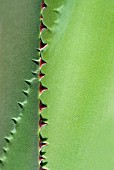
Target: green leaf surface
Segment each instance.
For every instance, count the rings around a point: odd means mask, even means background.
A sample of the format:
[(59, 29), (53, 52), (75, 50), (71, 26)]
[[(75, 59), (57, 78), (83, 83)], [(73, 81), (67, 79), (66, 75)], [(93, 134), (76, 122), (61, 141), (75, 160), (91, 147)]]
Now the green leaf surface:
[[(57, 0), (52, 1), (46, 0), (48, 7), (43, 11), (44, 23), (51, 30), (51, 34), (48, 30), (43, 31), (42, 36), (43, 41), (48, 42), (48, 47), (42, 51), (42, 55), (48, 65), (43, 66), (42, 71), (46, 76), (42, 80), (42, 84), (46, 87), (48, 87), (48, 91), (42, 94), (41, 98), (43, 103), (47, 104), (48, 108), (42, 111), (42, 116), (48, 119), (49, 125), (44, 127), (42, 130), (42, 135), (48, 138), (49, 145), (45, 148), (48, 165), (46, 166), (51, 170), (113, 170), (114, 164), (114, 85), (114, 11), (114, 1), (110, 0), (90, 0), (86, 1), (82, 0), (72, 0), (72, 2), (68, 0), (60, 1), (59, 6)], [(55, 12), (55, 8), (58, 12)]]

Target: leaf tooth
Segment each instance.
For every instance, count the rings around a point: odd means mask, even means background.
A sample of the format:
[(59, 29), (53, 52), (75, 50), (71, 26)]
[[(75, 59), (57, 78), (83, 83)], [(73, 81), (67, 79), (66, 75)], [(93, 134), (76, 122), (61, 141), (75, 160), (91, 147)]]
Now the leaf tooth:
[(40, 71), (39, 74), (39, 79), (41, 79), (46, 75)]
[(25, 82), (29, 85), (31, 85), (31, 81), (29, 80), (25, 80)]
[(4, 154), (5, 153), (7, 153), (9, 149), (8, 147), (3, 147)]
[(46, 125), (48, 124), (47, 119), (43, 118), (40, 114), (39, 127), (41, 128)]
[(48, 143), (46, 142), (41, 142), (40, 140), (39, 145), (40, 150), (44, 147), (48, 145)]
[(39, 159), (40, 163), (46, 159), (46, 158), (41, 155), (39, 155)]
[(47, 47), (47, 43), (45, 43), (41, 40), (43, 39), (40, 39), (40, 46), (39, 51), (41, 51)]
[(38, 65), (39, 61), (38, 59), (32, 59), (33, 62)]
[(42, 13), (40, 16), (40, 20), (44, 19), (43, 18)]
[(52, 10), (58, 14), (61, 14), (62, 11), (64, 6), (63, 5), (58, 8)]
[(46, 152), (40, 151), (40, 155), (42, 156), (45, 155)]
[(24, 106), (22, 102), (18, 102), (18, 106), (19, 105), (22, 110)]
[(45, 162), (41, 161), (40, 165), (43, 167), (47, 165), (47, 162)]
[(41, 95), (44, 91), (48, 90), (49, 89), (41, 84), (43, 83), (40, 82), (39, 91)]
[(47, 5), (44, 0), (42, 0), (41, 8), (42, 10), (46, 8), (47, 6)]
[(17, 123), (17, 118), (12, 118), (13, 121), (16, 125)]
[(4, 139), (5, 139), (7, 143), (10, 143), (13, 138), (11, 134), (9, 137), (5, 137)]
[(27, 97), (29, 94), (29, 89), (27, 90), (22, 90), (22, 91)]
[(2, 156), (4, 157), (0, 158), (0, 163), (4, 164), (4, 163), (6, 160), (7, 159), (6, 156)]
[(36, 77), (32, 78), (28, 80), (26, 78), (25, 82), (30, 86), (36, 78), (34, 78)]
[(38, 48), (35, 49), (39, 52), (40, 52), (40, 49)]
[(47, 138), (43, 138), (41, 134), (39, 136), (41, 141), (44, 142), (45, 142), (49, 139)]
[(21, 119), (21, 117), (19, 115), (16, 119), (15, 117), (13, 118), (12, 119), (16, 125)]
[(40, 99), (39, 106), (39, 110), (41, 114), (42, 110), (43, 110), (48, 107), (47, 106), (47, 105), (43, 103), (42, 102)]
[(14, 129), (10, 131), (11, 135), (14, 135), (16, 133), (16, 129), (14, 127)]
[(39, 64), (41, 69), (43, 65), (47, 64), (48, 63), (41, 58), (43, 57), (40, 57)]
[(42, 148), (48, 145), (47, 140), (49, 138), (43, 138), (40, 133), (39, 137), (40, 141), (39, 139), (39, 147), (41, 151), (42, 149)]
[(57, 8), (58, 9), (54, 9), (52, 10), (58, 14), (60, 13), (60, 10)]
[(44, 29), (48, 29), (47, 28), (44, 24), (42, 20), (41, 19), (40, 26), (40, 34)]
[(27, 103), (27, 100), (23, 101), (25, 102), (18, 102), (18, 106), (19, 105), (21, 109), (23, 109)]
[(39, 70), (38, 69), (34, 71), (31, 71), (33, 75), (36, 75), (34, 76), (38, 75)]

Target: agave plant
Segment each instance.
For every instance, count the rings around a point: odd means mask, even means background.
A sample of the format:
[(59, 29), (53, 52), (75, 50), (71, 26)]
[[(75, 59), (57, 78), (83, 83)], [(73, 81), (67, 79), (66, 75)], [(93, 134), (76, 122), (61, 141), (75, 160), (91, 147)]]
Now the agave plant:
[(25, 0), (18, 0), (11, 3), (10, 0), (5, 1), (0, 1), (0, 66), (1, 73), (0, 92), (1, 96), (0, 111), (0, 126), (1, 140), (0, 138), (1, 169), (6, 170), (89, 170), (113, 170), (114, 164), (114, 110), (114, 71), (113, 67), (114, 59), (114, 0), (90, 0), (86, 1), (82, 0), (40, 0), (35, 0), (31, 1)]

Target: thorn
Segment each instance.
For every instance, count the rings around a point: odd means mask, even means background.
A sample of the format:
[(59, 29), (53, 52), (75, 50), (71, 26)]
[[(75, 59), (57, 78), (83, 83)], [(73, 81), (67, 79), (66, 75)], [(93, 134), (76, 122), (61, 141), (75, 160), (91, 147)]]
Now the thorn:
[(43, 18), (42, 14), (41, 16), (40, 14), (40, 20), (44, 19)]
[(38, 65), (39, 61), (39, 60), (36, 59), (32, 59), (33, 62)]
[(41, 6), (41, 8), (42, 10), (46, 8), (47, 6), (45, 2), (43, 1), (45, 0), (43, 0)]
[(7, 141), (6, 142), (10, 143), (12, 139), (12, 136), (7, 137), (3, 138)]
[(39, 159), (40, 163), (44, 160), (46, 159), (42, 156), (40, 155), (39, 154)]
[(44, 74), (43, 74), (40, 70), (39, 75), (39, 79), (41, 79), (46, 75)]
[(3, 164), (4, 164), (4, 163), (6, 160), (7, 159), (6, 156), (2, 156), (4, 157), (0, 158), (0, 163)]
[(58, 9), (54, 9), (52, 10), (58, 14), (60, 13), (60, 12), (59, 8)]
[(42, 103), (41, 99), (39, 103), (39, 107), (40, 113), (41, 113), (43, 109), (47, 108), (47, 105)]
[(48, 124), (48, 123), (44, 121), (48, 120), (41, 117), (43, 116), (40, 116), (39, 125), (40, 129), (41, 128), (46, 125)]
[(41, 135), (41, 133), (39, 136), (42, 142), (44, 142), (48, 140), (48, 138), (43, 138)]
[(13, 121), (16, 125), (17, 123), (17, 118), (12, 118)]
[(26, 83), (30, 86), (34, 80), (36, 78), (33, 78), (29, 80), (25, 80)]
[(8, 153), (6, 152), (10, 149), (7, 147), (8, 148), (4, 147), (3, 148), (4, 153)]
[(29, 80), (25, 80), (25, 82), (29, 85), (31, 85), (31, 81)]
[(41, 52), (40, 48), (36, 48), (36, 50), (40, 53)]
[(29, 89), (27, 90), (22, 90), (22, 91), (27, 97), (29, 94)]
[(47, 64), (47, 62), (45, 62), (40, 56), (39, 63), (41, 69), (43, 65)]
[(40, 83), (39, 90), (40, 94), (41, 94), (45, 91), (49, 89), (41, 84), (43, 83)]
[(47, 140), (47, 138), (43, 138), (40, 133), (39, 138), (40, 138), (39, 142), (39, 146), (40, 150), (43, 150), (41, 149), (49, 144), (46, 142)]
[(23, 107), (23, 103), (19, 102), (18, 101), (18, 105), (19, 105), (22, 110), (24, 106)]
[(8, 138), (6, 136), (5, 138), (6, 142), (10, 143), (8, 142), (10, 142)]
[(40, 151), (40, 155), (42, 156), (45, 155), (46, 152), (44, 152)]
[(43, 42), (40, 38), (40, 46), (39, 50), (42, 51), (45, 47), (46, 49), (47, 43), (43, 43)]
[(32, 71), (32, 74), (36, 76), (38, 74), (38, 70), (34, 71)]
[(43, 162), (41, 161), (40, 165), (43, 167), (48, 164), (46, 163), (48, 162)]
[(2, 159), (1, 157), (0, 161), (1, 165), (3, 163)]
[(16, 133), (16, 129), (14, 128), (11, 132), (10, 130), (11, 135), (14, 135)]
[(40, 141), (39, 144), (40, 151), (43, 147), (47, 146), (47, 144), (48, 143)]
[(52, 10), (58, 14), (60, 14), (61, 13), (64, 6), (62, 4), (62, 6), (56, 9), (54, 9)]
[(17, 122), (21, 120), (21, 117), (20, 116), (16, 118), (12, 118), (12, 120), (13, 120), (15, 124), (19, 123)]
[(44, 29), (48, 29), (47, 28), (43, 23), (41, 20), (40, 27), (40, 31), (41, 33)]

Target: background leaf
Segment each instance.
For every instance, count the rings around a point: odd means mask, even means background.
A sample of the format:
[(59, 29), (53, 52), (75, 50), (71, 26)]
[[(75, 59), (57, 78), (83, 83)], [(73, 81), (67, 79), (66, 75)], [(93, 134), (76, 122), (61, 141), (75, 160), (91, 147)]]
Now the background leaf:
[[(37, 0), (29, 1), (31, 0), (18, 0), (14, 1), (10, 0), (6, 0), (4, 1), (0, 0), (0, 81), (0, 141), (0, 155), (4, 154), (3, 153), (3, 147), (7, 146), (5, 139), (3, 138), (10, 135), (10, 131), (14, 128), (14, 124), (11, 118), (18, 117), (21, 110), (17, 103), (18, 102), (22, 102), (26, 100), (26, 96), (22, 92), (22, 90), (28, 90), (28, 85), (23, 81), (26, 79), (31, 79), (33, 76), (31, 72), (37, 69), (36, 65), (32, 61), (32, 59), (37, 59), (38, 57), (36, 49), (38, 46), (38, 38), (40, 9), (40, 5), (41, 1)], [(14, 169), (33, 169), (33, 167), (37, 169), (38, 163), (38, 157), (37, 152), (38, 154), (37, 146), (38, 148), (37, 137), (37, 124), (38, 120), (37, 115), (38, 111), (37, 100), (37, 93), (38, 89), (36, 83), (36, 86), (31, 94), (30, 100), (34, 100), (34, 104), (29, 103), (25, 111), (23, 111), (23, 118), (26, 119), (22, 125), (22, 127), (20, 122), (18, 129), (20, 129), (14, 136), (15, 139), (8, 146), (10, 148), (7, 154), (5, 154), (8, 158), (7, 160), (8, 164), (3, 168)], [(13, 163), (8, 161), (8, 159), (12, 159)], [(22, 149), (22, 152), (19, 151)]]

